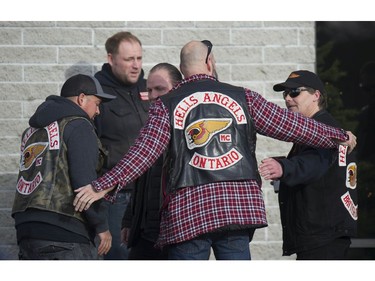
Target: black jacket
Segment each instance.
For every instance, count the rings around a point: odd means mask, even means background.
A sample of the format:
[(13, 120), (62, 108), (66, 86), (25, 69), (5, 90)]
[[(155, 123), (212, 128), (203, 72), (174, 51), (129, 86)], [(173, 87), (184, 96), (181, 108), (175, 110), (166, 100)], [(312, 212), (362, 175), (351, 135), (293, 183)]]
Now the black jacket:
[(128, 248), (135, 246), (141, 237), (144, 239), (155, 243), (158, 237), (160, 228), (160, 217), (161, 195), (161, 179), (163, 160), (163, 156), (161, 156), (147, 172), (137, 179), (135, 184), (136, 188), (133, 190), (131, 203), (129, 203), (122, 222), (122, 228), (125, 227), (130, 228), (130, 231), (128, 241)]
[(95, 123), (98, 135), (104, 148), (108, 153), (107, 160), (104, 164), (102, 174), (109, 170), (119, 162), (123, 156), (134, 143), (139, 134), (140, 130), (144, 125), (148, 117), (149, 101), (143, 101), (140, 96), (140, 92), (146, 92), (146, 81), (142, 72), (137, 83), (133, 85), (126, 85), (119, 81), (112, 73), (110, 65), (107, 63), (102, 66), (102, 69), (95, 74), (103, 89), (107, 93), (118, 97), (112, 101), (100, 104), (100, 115), (95, 118)]
[[(348, 191), (353, 201), (353, 206), (357, 206), (357, 190), (347, 187), (347, 168), (349, 164), (354, 162), (355, 155), (354, 151), (346, 157), (346, 166), (338, 166), (338, 149), (318, 149), (300, 145), (294, 145), (286, 159), (278, 159), (283, 168), (283, 175), (280, 180), (279, 202), (283, 236), (283, 255), (289, 255), (324, 245), (339, 237), (347, 236), (351, 237), (356, 235), (357, 227), (356, 220), (351, 217), (357, 213), (350, 213), (345, 207), (342, 197)], [(313, 119), (332, 126), (339, 127), (339, 125), (327, 111), (321, 110), (313, 116)]]
[[(108, 230), (108, 225), (105, 207), (99, 202), (95, 202), (93, 207), (84, 212), (88, 224), (83, 228), (88, 230), (81, 233), (76, 232), (77, 229), (81, 229), (82, 222), (77, 219), (53, 212), (31, 209), (15, 215), (15, 219), (17, 231), (17, 239), (28, 238), (45, 239), (53, 241), (74, 242), (88, 242), (88, 233), (93, 241), (95, 234)], [(68, 171), (72, 187), (75, 189), (88, 184), (98, 177), (96, 170), (98, 163), (98, 156), (99, 150), (96, 136), (92, 126), (86, 120), (80, 119), (75, 119), (67, 124), (64, 131), (64, 141), (67, 145), (68, 163), (67, 171)], [(77, 116), (89, 119), (89, 116), (77, 105), (68, 99), (58, 96), (49, 96), (44, 103), (39, 106), (34, 114), (29, 121), (29, 126), (37, 128), (42, 128), (53, 122), (69, 116)], [(54, 221), (55, 225), (43, 223), (47, 221), (49, 222)], [(24, 222), (21, 224), (17, 223), (20, 221)]]

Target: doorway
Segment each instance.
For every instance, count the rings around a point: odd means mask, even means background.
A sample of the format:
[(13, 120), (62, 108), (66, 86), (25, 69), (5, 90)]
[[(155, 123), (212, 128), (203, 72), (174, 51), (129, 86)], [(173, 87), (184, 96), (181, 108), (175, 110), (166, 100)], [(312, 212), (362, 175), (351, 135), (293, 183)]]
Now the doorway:
[(357, 147), (355, 151), (357, 158), (358, 175), (357, 179), (358, 201), (358, 237), (353, 240), (348, 259), (375, 259), (375, 22), (322, 21), (316, 23), (317, 74), (327, 83), (328, 99), (328, 110), (341, 124), (347, 130), (353, 131), (357, 137)]

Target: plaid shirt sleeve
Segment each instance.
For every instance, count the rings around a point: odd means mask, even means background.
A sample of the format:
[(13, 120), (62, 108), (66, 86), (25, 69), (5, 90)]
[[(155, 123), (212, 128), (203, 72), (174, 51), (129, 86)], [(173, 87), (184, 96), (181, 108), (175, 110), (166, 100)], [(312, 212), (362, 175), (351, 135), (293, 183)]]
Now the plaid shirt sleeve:
[[(273, 103), (269, 102), (256, 92), (246, 89), (246, 96), (248, 107), (258, 133), (270, 137), (283, 141), (307, 145), (315, 147), (330, 148), (339, 146), (331, 140), (334, 138), (342, 141), (347, 140), (347, 133), (342, 129), (332, 127), (318, 122), (310, 118), (306, 118), (301, 115), (282, 108)], [(105, 190), (118, 184), (117, 192), (128, 183), (133, 181), (147, 170), (157, 159), (161, 155), (168, 145), (170, 138), (170, 127), (169, 114), (167, 109), (159, 98), (150, 108), (148, 121), (142, 130), (134, 145), (130, 148), (128, 152), (117, 165), (101, 177), (91, 183), (97, 191)]]
[(133, 181), (144, 173), (154, 163), (167, 147), (171, 136), (170, 133), (170, 127), (169, 114), (167, 109), (159, 98), (156, 102), (151, 105), (148, 119), (145, 125), (141, 130), (139, 135), (134, 144), (119, 162), (109, 171), (99, 178), (92, 182), (94, 189), (98, 191), (104, 190), (116, 185), (118, 186), (114, 195), (127, 184)]
[(280, 107), (273, 103), (266, 100), (259, 94), (248, 89), (246, 89), (246, 96), (248, 107), (258, 133), (270, 137), (283, 141), (296, 143), (297, 144), (303, 144), (314, 147), (329, 148), (334, 148), (339, 146), (331, 139), (337, 139), (341, 141), (347, 140), (348, 136), (344, 129), (335, 128), (316, 121), (311, 118), (307, 118), (298, 113), (296, 113)]

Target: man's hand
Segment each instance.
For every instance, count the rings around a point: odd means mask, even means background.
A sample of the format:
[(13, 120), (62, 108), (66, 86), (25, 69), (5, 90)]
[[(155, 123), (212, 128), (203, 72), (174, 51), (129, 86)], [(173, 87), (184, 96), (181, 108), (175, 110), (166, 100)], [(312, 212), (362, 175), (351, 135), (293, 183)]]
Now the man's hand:
[(351, 153), (357, 144), (356, 137), (351, 131), (346, 131), (347, 135), (348, 133), (349, 138), (348, 140), (344, 142), (334, 139), (335, 142), (341, 145), (348, 146), (348, 153)]
[(106, 231), (98, 234), (98, 235), (100, 239), (100, 243), (98, 247), (98, 255), (103, 255), (108, 253), (111, 247), (112, 243), (112, 236), (109, 230)]
[(266, 180), (275, 180), (281, 177), (283, 173), (282, 167), (280, 163), (273, 158), (267, 158), (263, 160), (262, 160), (260, 165), (259, 166), (259, 172), (262, 177)]
[(104, 195), (111, 191), (114, 187), (98, 192), (93, 188), (91, 184), (87, 185), (79, 188), (74, 191), (78, 193), (77, 194), (74, 200), (73, 204), (75, 207), (75, 211), (83, 212), (81, 211), (86, 210), (91, 206), (91, 204), (100, 199), (104, 197)]

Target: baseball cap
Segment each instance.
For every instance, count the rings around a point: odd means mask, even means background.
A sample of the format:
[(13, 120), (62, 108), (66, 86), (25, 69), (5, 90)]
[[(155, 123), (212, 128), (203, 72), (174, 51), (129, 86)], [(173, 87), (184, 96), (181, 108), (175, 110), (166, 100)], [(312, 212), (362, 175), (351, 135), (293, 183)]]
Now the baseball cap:
[(301, 87), (303, 86), (311, 88), (318, 90), (324, 95), (325, 91), (324, 85), (320, 78), (314, 73), (306, 70), (299, 70), (297, 71), (293, 71), (289, 76), (285, 82), (274, 85), (273, 88), (274, 91), (283, 91), (288, 88), (288, 89), (292, 89)]
[(86, 95), (94, 95), (102, 99), (102, 102), (109, 101), (116, 98), (116, 96), (104, 93), (104, 92), (99, 82), (95, 77), (87, 75), (82, 74), (78, 74), (73, 76), (66, 80), (62, 87), (60, 96), (65, 97), (79, 96), (82, 92)]

